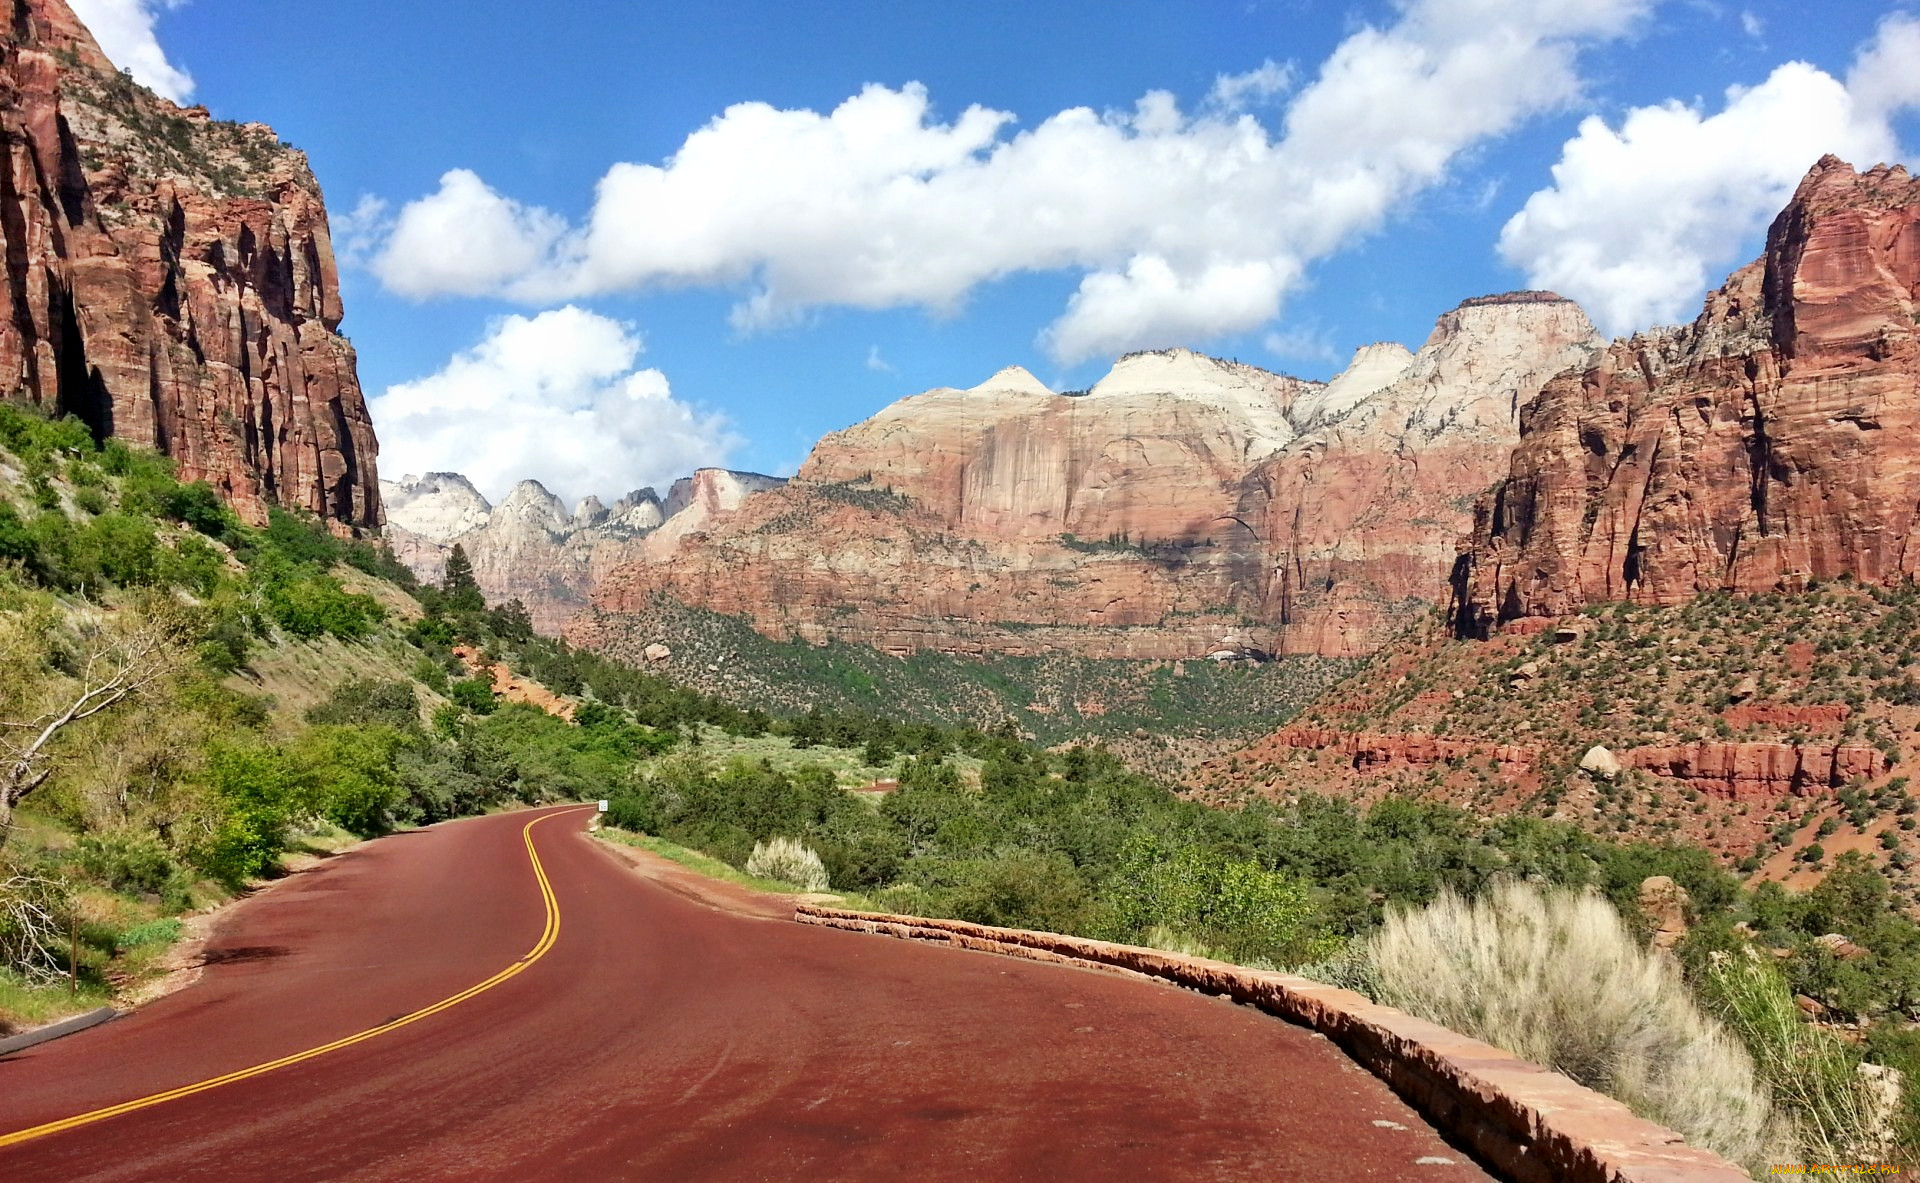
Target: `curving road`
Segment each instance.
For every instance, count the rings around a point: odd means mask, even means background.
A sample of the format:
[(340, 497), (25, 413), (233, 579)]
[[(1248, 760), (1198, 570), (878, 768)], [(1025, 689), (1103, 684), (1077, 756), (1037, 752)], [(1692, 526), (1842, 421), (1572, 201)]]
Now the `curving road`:
[(1111, 975), (794, 924), (781, 903), (706, 882), (660, 860), (611, 848), (581, 833), (589, 814), (580, 808), (470, 819), (383, 839), (294, 876), (233, 909), (213, 936), (202, 981), (125, 1019), (0, 1060), (0, 1180), (456, 1180), (1259, 1179), (1486, 1179), (1378, 1081), (1316, 1035), (1225, 1001)]

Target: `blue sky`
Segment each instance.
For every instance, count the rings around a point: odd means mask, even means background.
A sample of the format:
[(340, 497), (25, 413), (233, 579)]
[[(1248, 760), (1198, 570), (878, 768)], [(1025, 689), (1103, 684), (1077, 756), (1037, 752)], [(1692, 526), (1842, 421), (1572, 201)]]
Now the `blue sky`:
[(490, 0), (265, 5), (234, 0), (74, 0), (111, 55), (151, 85), (234, 119), (266, 121), (309, 154), (328, 196), (345, 271), (347, 321), (383, 444), (382, 472), (463, 469), (496, 498), (515, 477), (535, 475), (566, 496), (611, 495), (709, 463), (787, 473), (816, 439), (922, 388), (972, 385), (1006, 364), (1023, 364), (1058, 390), (1090, 386), (1125, 349), (1184, 345), (1307, 377), (1330, 377), (1358, 345), (1390, 338), (1417, 348), (1438, 315), (1468, 296), (1538, 284), (1576, 296), (1610, 332), (1693, 316), (1703, 291), (1758, 252), (1767, 220), (1820, 152), (1901, 159), (1920, 99), (1920, 22), (1898, 3), (1699, 0), (1264, 0), (1234, 3), (511, 4)]

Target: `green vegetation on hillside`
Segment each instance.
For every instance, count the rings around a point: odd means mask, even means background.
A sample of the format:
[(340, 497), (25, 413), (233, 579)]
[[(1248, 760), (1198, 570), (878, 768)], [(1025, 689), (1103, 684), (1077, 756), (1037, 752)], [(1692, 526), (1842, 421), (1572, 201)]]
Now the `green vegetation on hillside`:
[[(314, 520), (274, 509), (265, 528), (245, 527), (205, 484), (180, 484), (167, 460), (112, 440), (98, 446), (83, 425), (0, 402), (0, 663), (9, 673), (0, 683), (0, 1027), (41, 1020), (67, 1005), (65, 990), (36, 990), (65, 973), (69, 929), (80, 936), (80, 1004), (97, 1003), (120, 984), (133, 987), (180, 930), (173, 918), (278, 872), (282, 858), (330, 836), (368, 836), (503, 805), (598, 796), (630, 774), (636, 759), (671, 747), (684, 720), (728, 715), (678, 689), (554, 651), (639, 709), (584, 702), (571, 723), (524, 704), (497, 702), (489, 678), (469, 676), (452, 645), (499, 646), (504, 638), (533, 639), (517, 605), (491, 611), (460, 589), (421, 588), (383, 549), (334, 536)], [(250, 690), (259, 672), (305, 651), (355, 654), (304, 713)]]
[[(1435, 735), (1482, 745), (1517, 745), (1539, 753), (1525, 765), (1490, 770), (1483, 760), (1461, 760), (1446, 768), (1317, 769), (1315, 757), (1303, 752), (1264, 767), (1259, 759), (1216, 761), (1200, 781), (1225, 796), (1273, 777), (1366, 794), (1419, 790), (1480, 810), (1515, 808), (1618, 835), (1693, 842), (1714, 850), (1745, 872), (1807, 881), (1843, 850), (1863, 850), (1883, 865), (1910, 901), (1920, 901), (1920, 862), (1914, 846), (1920, 799), (1910, 788), (1909, 745), (1920, 724), (1920, 586), (1869, 587), (1845, 579), (1801, 591), (1745, 596), (1712, 592), (1680, 605), (1601, 604), (1534, 636), (1499, 635), (1487, 642), (1452, 640), (1437, 617), (1414, 629), (1304, 713), (1304, 720), (1345, 731)], [(1793, 788), (1746, 792), (1737, 801), (1638, 767), (1609, 778), (1581, 772), (1579, 762), (1597, 744), (1619, 755), (1640, 747), (1675, 749), (1698, 744), (1850, 745), (1879, 751), (1886, 771), (1833, 786), (1813, 778)]]
[(1171, 777), (1199, 756), (1235, 746), (1282, 723), (1359, 665), (1356, 661), (1304, 656), (1261, 662), (1150, 662), (1057, 655), (972, 657), (924, 651), (900, 657), (848, 642), (771, 641), (742, 620), (661, 600), (650, 606), (608, 651), (638, 663), (642, 646), (661, 637), (673, 648), (672, 675), (726, 700), (760, 703), (775, 713), (827, 711), (910, 719), (955, 727), (990, 728), (1008, 720), (1040, 744), (1051, 746), (1077, 741), (1103, 741), (1141, 770)]

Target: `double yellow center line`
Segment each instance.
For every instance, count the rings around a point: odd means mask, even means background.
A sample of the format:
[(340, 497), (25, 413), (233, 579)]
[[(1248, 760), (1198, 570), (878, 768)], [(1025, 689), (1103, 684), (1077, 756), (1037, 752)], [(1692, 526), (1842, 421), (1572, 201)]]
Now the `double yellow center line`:
[(313, 1048), (205, 1080), (0, 1136), (0, 1149), (173, 1101), (289, 1067), (374, 1039), (446, 1011), (513, 978), (541, 959), (558, 940), (561, 921), (555, 894), (532, 840), (533, 827), (559, 814), (548, 813), (525, 824), (522, 837), (545, 907), (545, 927), (539, 940), (524, 956), (494, 975), (462, 991), (399, 1018)]

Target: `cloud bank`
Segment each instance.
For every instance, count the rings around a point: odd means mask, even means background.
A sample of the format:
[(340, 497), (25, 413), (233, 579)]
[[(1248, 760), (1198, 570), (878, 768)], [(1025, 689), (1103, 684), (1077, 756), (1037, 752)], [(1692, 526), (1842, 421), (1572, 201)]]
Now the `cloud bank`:
[(608, 499), (646, 484), (660, 489), (698, 467), (722, 465), (740, 442), (722, 415), (705, 414), (673, 398), (667, 378), (657, 369), (636, 369), (643, 342), (631, 326), (577, 307), (568, 306), (531, 317), (508, 316), (492, 324), (485, 339), (428, 377), (393, 386), (369, 402), (381, 443), (381, 468), (392, 475), (449, 469), (462, 472), (495, 504), (521, 479), (536, 479), (569, 503), (592, 492)]
[(1808, 168), (1825, 153), (1834, 153), (1862, 168), (1901, 156), (1889, 119), (1900, 110), (1920, 104), (1920, 20), (1897, 14), (1884, 20), (1873, 39), (1859, 51), (1844, 82), (1805, 62), (1784, 63), (1758, 86), (1730, 89), (1718, 112), (1674, 102), (1632, 109), (1616, 127), (1596, 116), (1584, 120), (1552, 169), (1553, 185), (1534, 194), (1504, 228), (1498, 245), (1503, 258), (1525, 272), (1531, 286), (1550, 288), (1583, 304), (1603, 329), (1618, 334), (1692, 315), (1709, 284), (1743, 260), (1738, 254), (1783, 206)]
[(114, 64), (130, 72), (137, 81), (178, 104), (188, 101), (196, 85), (189, 73), (170, 62), (158, 41), (154, 26), (159, 12), (181, 6), (186, 0), (69, 0), (73, 10)]
[[(1463, 152), (1580, 97), (1579, 49), (1626, 33), (1652, 0), (1402, 0), (1395, 23), (1352, 33), (1297, 91), (1291, 69), (1267, 62), (1246, 74), (1220, 77), (1198, 113), (1183, 112), (1171, 94), (1150, 91), (1128, 111), (1063, 110), (1022, 131), (1012, 113), (975, 106), (942, 123), (923, 86), (870, 86), (825, 114), (743, 102), (692, 134), (664, 164), (618, 163), (599, 182), (592, 211), (580, 225), (507, 197), (470, 170), (449, 171), (437, 191), (402, 207), (372, 265), (389, 289), (411, 297), (500, 295), (537, 304), (680, 285), (741, 290), (730, 318), (744, 332), (796, 323), (820, 307), (960, 309), (973, 288), (1021, 271), (1082, 272), (1079, 288), (1040, 340), (1058, 363), (1246, 331), (1272, 321), (1311, 263), (1381, 225), (1397, 206), (1440, 181)], [(1277, 133), (1244, 109), (1262, 103), (1276, 111)]]

